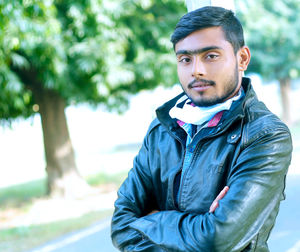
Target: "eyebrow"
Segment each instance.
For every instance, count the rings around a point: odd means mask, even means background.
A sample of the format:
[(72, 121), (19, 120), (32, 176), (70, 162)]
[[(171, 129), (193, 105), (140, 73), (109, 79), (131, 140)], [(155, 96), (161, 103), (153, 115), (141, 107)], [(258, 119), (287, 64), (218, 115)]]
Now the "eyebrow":
[(202, 49), (192, 50), (178, 50), (176, 53), (176, 55), (193, 55), (200, 54), (207, 51), (218, 49), (222, 49), (221, 47), (215, 46), (207, 46), (209, 47), (200, 48)]

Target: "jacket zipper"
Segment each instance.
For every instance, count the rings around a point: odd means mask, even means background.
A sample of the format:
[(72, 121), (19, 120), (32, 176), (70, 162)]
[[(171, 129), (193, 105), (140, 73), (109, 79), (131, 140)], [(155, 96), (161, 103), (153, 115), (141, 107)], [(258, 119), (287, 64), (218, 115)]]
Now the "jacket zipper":
[[(178, 202), (177, 202), (174, 197), (174, 185), (176, 176), (179, 172), (182, 172), (183, 166), (184, 161), (186, 153), (186, 147), (178, 136), (170, 130), (168, 129), (169, 134), (175, 138), (181, 145), (184, 151), (183, 152), (183, 156), (181, 158), (181, 163), (180, 168), (175, 175), (173, 181), (172, 180), (171, 190), (171, 194), (172, 202), (173, 206), (179, 210), (179, 199)], [(180, 187), (180, 183), (178, 189), (177, 194), (181, 192), (179, 192)], [(176, 198), (178, 196), (176, 195), (175, 195)], [(180, 179), (181, 181), (181, 176)], [(182, 174), (181, 175), (182, 177)]]
[[(181, 174), (180, 182), (179, 187), (178, 194), (178, 201), (177, 203), (179, 209), (182, 196), (182, 185), (181, 181), (184, 182), (188, 169), (190, 169), (191, 166), (194, 161), (196, 156), (197, 156), (201, 140), (202, 141), (220, 135), (228, 129), (232, 123), (231, 123), (226, 126), (226, 127), (222, 129), (220, 127), (220, 130), (214, 134), (207, 136), (204, 137), (198, 141), (195, 147), (195, 149), (193, 153), (192, 159), (184, 174)], [(186, 146), (184, 149), (184, 154), (181, 165), (181, 169), (178, 171), (182, 171), (186, 153)], [(175, 205), (174, 193), (172, 191), (173, 203)], [(240, 116), (234, 120), (235, 121), (239, 119), (240, 117)], [(174, 186), (173, 184), (173, 186), (174, 189)], [(174, 181), (173, 182), (174, 185)]]
[[(221, 129), (217, 132), (216, 133), (209, 136), (206, 136), (199, 140), (195, 147), (194, 153), (193, 154), (192, 159), (188, 168), (187, 169), (184, 174), (182, 174), (183, 166), (186, 154), (186, 148), (179, 137), (170, 130), (168, 128), (168, 131), (175, 139), (179, 141), (184, 150), (184, 153), (182, 159), (180, 168), (176, 174), (173, 181), (172, 182), (172, 187), (171, 194), (173, 206), (179, 210), (180, 206), (180, 202), (182, 197), (182, 185), (181, 181), (184, 181), (186, 176), (186, 171), (190, 168), (192, 163), (193, 163), (196, 156), (198, 152), (199, 146), (201, 141), (217, 136), (221, 134), (227, 130), (230, 126), (234, 122), (239, 119), (243, 117), (242, 116), (238, 116), (234, 121), (228, 124), (225, 128)], [(174, 196), (174, 184), (176, 176), (181, 170), (181, 174), (179, 186), (179, 190), (177, 191), (178, 196), (178, 201), (175, 200)], [(177, 195), (175, 195), (176, 198), (177, 196)]]
[[(196, 157), (198, 153), (198, 148), (199, 150), (198, 146), (200, 145), (200, 140), (196, 145), (194, 152), (193, 152), (191, 161), (184, 174), (182, 173), (181, 175), (179, 187), (178, 194), (179, 194), (178, 197), (178, 209), (180, 206), (180, 204), (182, 196), (182, 192), (183, 188), (182, 185), (187, 175), (186, 175), (188, 170), (189, 170)], [(185, 155), (184, 155), (181, 167), (181, 172), (183, 169), (183, 164), (185, 159)], [(185, 153), (183, 154), (186, 154), (186, 150), (185, 148)], [(181, 182), (182, 180), (182, 184)]]
[[(181, 191), (180, 185), (181, 185), (180, 181), (181, 181), (183, 165), (185, 157), (186, 151), (186, 147), (184, 147), (184, 153), (182, 157), (181, 164), (180, 168), (175, 175), (174, 179), (172, 183), (172, 201), (174, 206), (179, 210), (179, 205), (180, 189)], [(174, 195), (174, 187), (175, 179), (177, 175), (180, 171), (181, 175), (180, 176), (179, 186), (178, 184), (179, 187), (177, 191), (177, 195)], [(176, 200), (177, 196), (178, 195), (179, 195), (178, 200), (178, 201)]]

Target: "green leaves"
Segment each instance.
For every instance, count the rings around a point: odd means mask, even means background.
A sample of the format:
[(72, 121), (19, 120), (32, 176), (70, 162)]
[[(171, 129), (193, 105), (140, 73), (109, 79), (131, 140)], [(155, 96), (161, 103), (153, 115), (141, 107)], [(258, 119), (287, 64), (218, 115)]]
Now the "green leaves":
[(128, 1), (116, 0), (107, 1), (97, 0), (22, 0), (10, 1), (0, 1), (0, 91), (1, 95), (0, 106), (1, 113), (0, 118), (6, 118), (20, 116), (28, 116), (33, 113), (32, 106), (38, 97), (32, 97), (31, 89), (40, 88), (57, 90), (65, 99), (67, 104), (71, 103), (88, 102), (95, 105), (100, 103), (111, 109), (123, 110), (127, 102), (127, 96), (142, 89), (153, 88), (158, 85), (173, 85), (177, 80), (175, 61), (172, 54), (172, 47), (169, 39), (175, 25), (179, 18), (186, 10), (183, 1), (159, 0)]
[(299, 77), (300, 71), (300, 45), (299, 41), (300, 27), (300, 17), (299, 13), (300, 9), (300, 2), (296, 0), (279, 1), (265, 0), (258, 0), (252, 1), (248, 0), (246, 1), (237, 1), (238, 16), (241, 17), (245, 29), (246, 37), (246, 41), (250, 48), (252, 53), (252, 59), (250, 64), (249, 71), (258, 72), (268, 79), (282, 79), (291, 78), (291, 79)]

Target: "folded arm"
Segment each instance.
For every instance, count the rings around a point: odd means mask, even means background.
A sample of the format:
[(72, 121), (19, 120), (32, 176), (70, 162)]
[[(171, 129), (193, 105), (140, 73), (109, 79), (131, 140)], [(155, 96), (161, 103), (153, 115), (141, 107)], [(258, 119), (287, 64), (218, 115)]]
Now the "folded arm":
[(111, 229), (111, 235), (113, 243), (116, 247), (122, 251), (137, 251), (154, 252), (165, 251), (156, 245), (136, 230), (130, 227), (129, 225), (158, 207), (156, 205), (151, 199), (155, 199), (153, 195), (154, 190), (149, 169), (148, 168), (147, 151), (148, 153), (146, 138), (143, 145), (134, 162), (133, 168), (129, 173), (127, 178), (118, 191), (118, 198), (115, 203), (115, 209), (112, 220)]
[(290, 135), (286, 132), (280, 132), (275, 134), (271, 133), (265, 135), (255, 141), (241, 153), (235, 167), (232, 170), (227, 183), (230, 188), (225, 197), (219, 201), (219, 206), (214, 213), (207, 213), (202, 215), (183, 213), (176, 211), (164, 211), (138, 219), (129, 226), (137, 230), (154, 243), (172, 251), (239, 251), (246, 246), (255, 237), (266, 220), (277, 206), (281, 198), (284, 187), (284, 179), (290, 160)]
[[(266, 220), (277, 206), (282, 196), (285, 175), (290, 161), (291, 145), (289, 132), (269, 133), (254, 141), (244, 149), (228, 177), (227, 183), (230, 188), (223, 199), (218, 200), (218, 207), (213, 211), (203, 214), (196, 214), (173, 211), (161, 211), (151, 215), (147, 215), (153, 208), (146, 209), (140, 206), (148, 200), (138, 196), (151, 194), (153, 188), (147, 186), (150, 182), (145, 174), (139, 175), (134, 174), (130, 176), (132, 181), (124, 183), (133, 187), (137, 190), (151, 190), (131, 195), (130, 190), (126, 191), (126, 186), (121, 190), (125, 194), (119, 194), (119, 198), (116, 203), (117, 213), (113, 220), (114, 224), (119, 219), (123, 223), (119, 232), (113, 230), (113, 239), (122, 238), (127, 244), (131, 244), (133, 249), (127, 251), (137, 251), (134, 244), (138, 247), (143, 242), (158, 249), (162, 248), (168, 251), (240, 251), (255, 237)], [(145, 249), (139, 251), (153, 251)]]

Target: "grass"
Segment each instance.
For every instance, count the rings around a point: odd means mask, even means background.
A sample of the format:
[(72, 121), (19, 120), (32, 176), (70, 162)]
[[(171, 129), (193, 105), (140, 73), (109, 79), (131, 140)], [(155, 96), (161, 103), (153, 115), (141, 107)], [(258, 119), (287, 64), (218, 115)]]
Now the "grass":
[(87, 177), (86, 179), (89, 185), (93, 186), (97, 186), (110, 183), (116, 185), (118, 188), (127, 176), (127, 171), (125, 172), (123, 172), (115, 174), (100, 173)]
[(60, 221), (55, 222), (47, 224), (24, 227), (10, 228), (11, 229), (0, 230), (0, 251), (21, 252), (36, 247), (45, 243), (46, 242), (61, 236), (72, 231), (81, 229), (85, 227), (89, 226), (98, 221), (112, 214), (112, 210), (101, 211), (93, 212), (86, 214), (78, 218), (71, 219)]
[[(105, 210), (103, 211), (96, 211), (85, 214), (78, 218), (69, 219), (45, 224), (15, 227), (13, 228), (0, 229), (0, 251), (21, 252), (40, 245), (46, 242), (56, 238), (62, 235), (91, 225), (111, 215), (113, 210)], [(0, 211), (7, 212), (22, 213), (26, 213), (37, 199), (42, 199), (47, 197), (46, 192), (46, 179), (41, 179), (30, 182), (5, 188), (0, 188)], [(118, 188), (126, 176), (128, 172), (121, 172), (123, 173), (113, 174), (113, 175), (102, 173), (87, 177), (86, 180), (92, 187), (105, 187), (107, 184), (110, 189), (112, 184), (114, 188)]]
[[(3, 188), (0, 188), (0, 211), (4, 208), (11, 207), (20, 207), (29, 203), (30, 205), (31, 200), (38, 198), (45, 197), (47, 192), (46, 183), (46, 179), (38, 179), (40, 180), (35, 180), (27, 183), (16, 185), (11, 186)], [(108, 184), (114, 184), (117, 188), (125, 178), (128, 172), (120, 172), (122, 173), (112, 174), (100, 173), (89, 176), (86, 179), (87, 183), (92, 186), (98, 186)]]
[(33, 199), (35, 198), (39, 198), (45, 196), (46, 196), (46, 179), (41, 179), (37, 180), (22, 184), (10, 186), (5, 188), (0, 188), (0, 211), (3, 207), (19, 207), (27, 203)]

